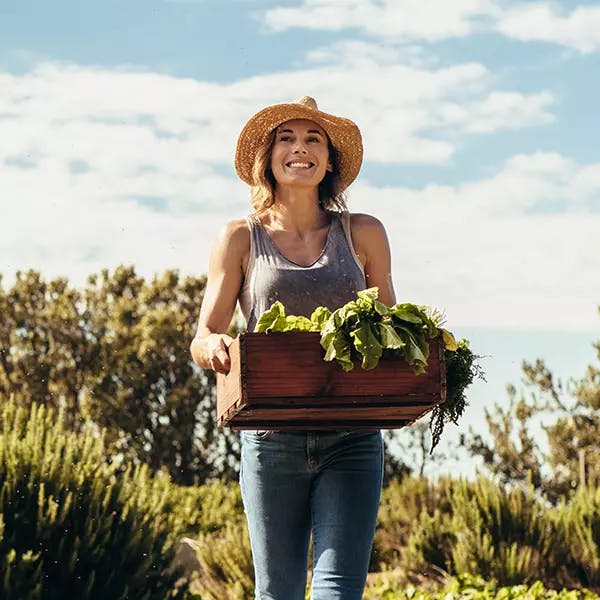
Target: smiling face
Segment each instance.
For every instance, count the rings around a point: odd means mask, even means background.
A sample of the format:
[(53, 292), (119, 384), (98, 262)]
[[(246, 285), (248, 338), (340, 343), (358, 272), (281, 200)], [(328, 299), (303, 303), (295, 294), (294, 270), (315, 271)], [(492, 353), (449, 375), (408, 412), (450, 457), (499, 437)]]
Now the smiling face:
[(271, 170), (278, 185), (318, 186), (327, 172), (333, 170), (329, 160), (328, 139), (326, 133), (319, 125), (309, 120), (297, 119), (285, 122), (277, 128), (271, 154)]

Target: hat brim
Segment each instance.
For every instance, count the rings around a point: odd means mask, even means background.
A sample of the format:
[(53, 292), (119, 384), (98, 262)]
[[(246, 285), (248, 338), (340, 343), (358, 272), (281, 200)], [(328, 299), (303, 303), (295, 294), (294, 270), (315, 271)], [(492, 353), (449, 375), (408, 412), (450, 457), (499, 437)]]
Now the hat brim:
[(252, 174), (253, 167), (257, 151), (265, 142), (271, 132), (284, 122), (295, 119), (305, 119), (313, 121), (323, 128), (339, 156), (339, 177), (341, 190), (347, 188), (357, 176), (361, 166), (363, 153), (362, 138), (360, 131), (356, 124), (349, 119), (328, 114), (297, 103), (289, 103), (270, 106), (256, 113), (245, 125), (238, 139), (235, 158), (235, 166), (238, 176), (249, 185), (254, 185)]

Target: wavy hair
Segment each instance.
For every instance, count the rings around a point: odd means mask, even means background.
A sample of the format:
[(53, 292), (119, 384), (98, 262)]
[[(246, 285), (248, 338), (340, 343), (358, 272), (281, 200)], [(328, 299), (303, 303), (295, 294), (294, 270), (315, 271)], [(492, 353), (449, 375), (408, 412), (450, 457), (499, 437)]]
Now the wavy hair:
[[(276, 181), (271, 169), (271, 155), (276, 136), (276, 128), (267, 137), (262, 145), (258, 148), (252, 170), (253, 185), (251, 187), (251, 203), (255, 215), (261, 214), (270, 208), (275, 202), (275, 195)], [(327, 171), (319, 186), (319, 203), (324, 210), (339, 211), (347, 210), (346, 200), (340, 185), (339, 170), (339, 154), (327, 137), (329, 160), (332, 166), (332, 171)]]

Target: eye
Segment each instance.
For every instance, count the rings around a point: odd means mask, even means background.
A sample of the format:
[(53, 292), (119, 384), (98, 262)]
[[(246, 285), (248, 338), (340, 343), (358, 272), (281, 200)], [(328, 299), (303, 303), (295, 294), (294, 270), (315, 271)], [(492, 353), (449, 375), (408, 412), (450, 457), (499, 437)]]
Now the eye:
[(320, 138), (316, 137), (317, 136), (313, 136), (308, 138), (308, 141), (313, 142), (320, 142)]
[(278, 139), (281, 141), (290, 141), (291, 137), (288, 135), (283, 135)]

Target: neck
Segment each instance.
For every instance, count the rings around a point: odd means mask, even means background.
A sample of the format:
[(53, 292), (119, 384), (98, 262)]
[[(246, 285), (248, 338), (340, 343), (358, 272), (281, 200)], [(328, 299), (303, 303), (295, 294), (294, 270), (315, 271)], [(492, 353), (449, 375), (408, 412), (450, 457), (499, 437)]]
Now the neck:
[(269, 210), (269, 216), (272, 224), (276, 224), (279, 228), (295, 232), (299, 234), (321, 228), (328, 222), (328, 217), (320, 205), (317, 188), (289, 188), (278, 186), (275, 193), (275, 203)]

